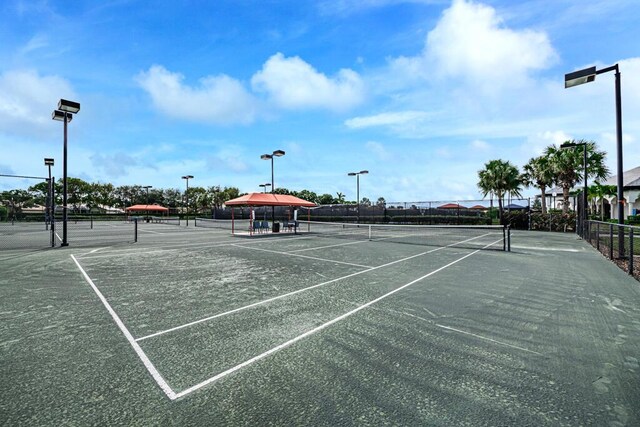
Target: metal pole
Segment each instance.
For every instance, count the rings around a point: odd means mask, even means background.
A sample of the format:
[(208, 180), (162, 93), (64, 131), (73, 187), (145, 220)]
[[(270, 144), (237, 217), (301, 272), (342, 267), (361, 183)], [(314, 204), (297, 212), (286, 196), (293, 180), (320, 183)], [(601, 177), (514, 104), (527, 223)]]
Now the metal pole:
[(186, 178), (186, 194), (185, 192), (186, 200), (186, 216), (187, 214), (186, 223), (187, 228), (189, 224), (189, 192), (188, 194), (189, 186), (189, 178)]
[[(623, 156), (622, 133), (622, 117), (621, 94), (621, 85), (619, 68), (616, 63), (615, 70), (615, 82), (616, 122), (617, 144), (617, 187), (618, 209), (618, 225), (624, 225), (624, 204), (623, 200), (624, 196), (623, 191)], [(620, 258), (624, 257), (624, 241), (622, 227), (619, 227), (619, 256)]]
[(360, 207), (359, 188), (359, 174), (355, 175), (357, 176), (357, 222), (359, 225), (360, 221)]
[[(275, 187), (274, 178), (274, 156), (272, 153), (271, 158), (271, 173), (272, 177), (271, 188), (271, 194), (274, 194)], [(273, 231), (275, 224), (275, 206), (272, 205), (272, 231)]]
[(55, 192), (54, 194), (55, 189), (53, 186), (53, 180), (56, 178), (52, 177), (50, 183), (51, 181), (51, 198), (50, 202), (51, 218), (52, 218), (51, 225), (50, 230), (51, 228), (51, 247), (55, 247)]
[(583, 206), (583, 213), (582, 231), (581, 229), (583, 239), (585, 238), (586, 222), (588, 218), (587, 211), (588, 196), (587, 194), (588, 190), (587, 177), (588, 177), (587, 170), (587, 143), (584, 143), (583, 147), (584, 159), (584, 183)]
[(67, 240), (67, 172), (67, 120), (68, 114), (65, 110), (64, 117), (64, 143), (62, 157), (62, 244), (59, 246), (69, 246), (69, 242)]

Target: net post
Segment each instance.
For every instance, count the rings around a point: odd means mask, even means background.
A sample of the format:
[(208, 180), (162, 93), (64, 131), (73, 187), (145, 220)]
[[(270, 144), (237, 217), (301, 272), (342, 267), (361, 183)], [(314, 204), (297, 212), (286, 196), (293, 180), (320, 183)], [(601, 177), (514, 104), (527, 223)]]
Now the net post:
[[(195, 218), (194, 216), (194, 227), (197, 227), (197, 214)], [(180, 226), (180, 221), (179, 224)]]
[(137, 218), (134, 218), (134, 243), (137, 243), (138, 239), (138, 222)]
[(503, 234), (503, 240), (502, 238), (503, 246), (503, 251), (506, 251), (506, 237), (507, 239), (506, 232), (506, 228), (507, 228), (506, 224), (504, 225), (503, 226), (503, 230), (502, 228)]
[(372, 226), (370, 225), (368, 225), (368, 240), (371, 241), (372, 239)]
[(90, 213), (90, 229), (93, 229), (93, 215), (94, 214)]
[(633, 228), (629, 228), (629, 274), (633, 276), (634, 272), (634, 232)]
[(598, 222), (596, 225), (596, 248), (599, 252), (600, 250), (600, 225)]
[(507, 225), (507, 251), (510, 252), (511, 252), (511, 240), (510, 225)]

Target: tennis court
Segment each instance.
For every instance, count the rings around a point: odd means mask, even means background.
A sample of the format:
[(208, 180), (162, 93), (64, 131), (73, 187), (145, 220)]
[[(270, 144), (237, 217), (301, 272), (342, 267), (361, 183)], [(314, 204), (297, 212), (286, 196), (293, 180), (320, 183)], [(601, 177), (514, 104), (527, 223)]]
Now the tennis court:
[(2, 258), (0, 339), (2, 383), (0, 414), (10, 424), (289, 424), (516, 425), (635, 424), (639, 418), (640, 294), (637, 283), (573, 234), (513, 232), (510, 252), (504, 250), (503, 230), (427, 229), (419, 239), (406, 240), (404, 234), (392, 229), (372, 236), (370, 228), (314, 231), (301, 223), (300, 232), (233, 237), (224, 229), (143, 223), (138, 243), (76, 245), (70, 236), (70, 247)]

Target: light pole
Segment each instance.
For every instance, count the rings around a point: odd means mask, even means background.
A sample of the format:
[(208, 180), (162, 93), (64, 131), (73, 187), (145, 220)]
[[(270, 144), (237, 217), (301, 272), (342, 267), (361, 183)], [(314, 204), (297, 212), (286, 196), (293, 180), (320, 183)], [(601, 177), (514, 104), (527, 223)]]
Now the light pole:
[[(271, 194), (275, 190), (274, 175), (274, 157), (280, 157), (285, 155), (285, 151), (281, 150), (276, 150), (269, 154), (264, 154), (259, 157), (263, 160), (271, 160), (271, 178), (272, 176), (271, 185)], [(275, 224), (275, 208), (276, 207), (272, 206), (272, 223)]]
[[(612, 71), (615, 71), (615, 100), (616, 106), (617, 164), (617, 188), (618, 210), (618, 225), (624, 225), (624, 205), (623, 182), (623, 154), (622, 133), (621, 88), (621, 79), (618, 64), (615, 65), (598, 70), (595, 66), (570, 73), (565, 74), (565, 88), (569, 88), (593, 81), (595, 80), (596, 75)], [(618, 227), (619, 235), (619, 256), (624, 257), (624, 246), (623, 231), (622, 227)]]
[(586, 222), (588, 218), (587, 216), (587, 212), (588, 194), (587, 196), (588, 188), (587, 179), (588, 175), (587, 166), (587, 142), (579, 142), (575, 143), (571, 142), (567, 142), (560, 145), (560, 148), (563, 149), (574, 147), (583, 146), (583, 152), (584, 182), (583, 197), (583, 205), (581, 213), (581, 236), (584, 240), (585, 236), (585, 232)]
[(48, 230), (48, 224), (53, 222), (51, 220), (53, 213), (51, 209), (52, 201), (52, 183), (51, 168), (54, 164), (54, 158), (44, 158), (44, 165), (48, 167), (48, 181), (47, 198), (45, 211), (46, 213), (46, 218), (45, 222)]
[(68, 246), (67, 233), (68, 212), (67, 205), (67, 125), (72, 119), (74, 114), (78, 113), (80, 109), (80, 104), (76, 102), (63, 99), (60, 99), (58, 105), (58, 109), (53, 111), (52, 116), (52, 120), (63, 121), (64, 123), (64, 134), (63, 157), (63, 237), (61, 246)]
[(348, 173), (348, 176), (356, 176), (357, 180), (357, 223), (361, 222), (360, 221), (360, 207), (359, 186), (359, 176), (363, 174), (368, 174), (368, 170), (363, 170), (359, 172), (352, 172)]
[(141, 188), (146, 189), (146, 220), (148, 223), (149, 219), (148, 207), (149, 201), (149, 189), (154, 187), (150, 186), (152, 185), (148, 185)]
[(189, 179), (193, 179), (195, 177), (191, 175), (186, 175), (181, 178), (186, 180), (186, 190), (185, 194), (186, 198), (186, 215), (187, 213), (186, 225), (188, 228), (189, 222), (189, 196), (188, 192), (189, 188)]
[(263, 193), (266, 193), (266, 189), (267, 187), (271, 187), (271, 184), (270, 183), (266, 183), (264, 184), (259, 184), (259, 187), (263, 188)]

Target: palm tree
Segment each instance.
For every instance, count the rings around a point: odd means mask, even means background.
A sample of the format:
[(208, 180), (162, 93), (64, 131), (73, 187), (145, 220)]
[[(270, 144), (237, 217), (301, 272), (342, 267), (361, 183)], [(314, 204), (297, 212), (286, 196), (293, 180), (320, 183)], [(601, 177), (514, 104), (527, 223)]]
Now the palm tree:
[(542, 213), (546, 214), (546, 188), (551, 187), (554, 183), (554, 176), (549, 157), (544, 155), (537, 157), (531, 158), (527, 164), (525, 164), (523, 168), (524, 172), (522, 176), (523, 184), (527, 186), (527, 187), (534, 186), (541, 190), (541, 201)]
[(504, 195), (509, 192), (516, 197), (521, 197), (520, 188), (522, 182), (518, 168), (508, 161), (498, 160), (492, 160), (484, 164), (486, 167), (478, 172), (479, 179), (478, 186), (485, 197), (490, 193), (495, 193), (498, 200), (499, 207), (499, 215), (500, 221), (502, 224), (503, 204)]
[[(567, 214), (569, 203), (569, 192), (577, 183), (582, 182), (584, 175), (584, 163), (583, 146), (572, 147), (568, 148), (561, 148), (551, 145), (545, 151), (545, 155), (549, 157), (552, 169), (557, 183), (560, 184), (563, 190), (563, 213)], [(595, 142), (582, 140), (577, 141), (573, 140), (567, 142), (578, 144), (586, 143), (587, 153), (587, 177), (596, 180), (603, 180), (609, 176), (609, 170), (605, 163), (606, 153), (603, 151), (597, 151)]]
[[(600, 217), (601, 221), (603, 220), (604, 210), (604, 200), (605, 196), (616, 196), (617, 186), (613, 185), (603, 185), (597, 182), (593, 185), (588, 187), (588, 191), (589, 199), (595, 202), (595, 201), (600, 200)], [(594, 210), (597, 210), (594, 202), (594, 205)]]

